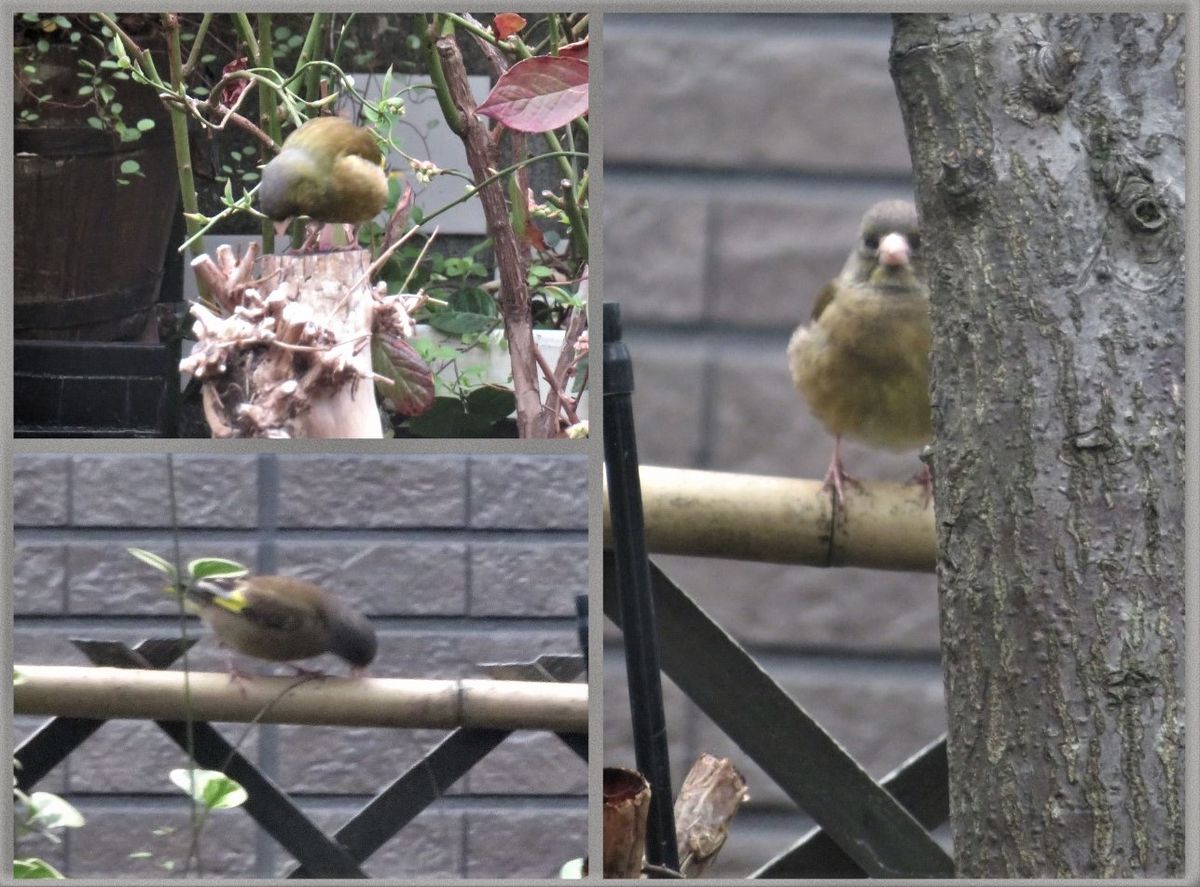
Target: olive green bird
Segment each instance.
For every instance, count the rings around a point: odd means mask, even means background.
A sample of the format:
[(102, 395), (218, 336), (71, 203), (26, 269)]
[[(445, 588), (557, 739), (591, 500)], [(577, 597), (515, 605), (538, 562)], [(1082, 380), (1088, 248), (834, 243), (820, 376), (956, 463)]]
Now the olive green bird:
[(186, 604), (210, 626), (223, 646), (245, 655), (268, 661), (290, 663), (328, 653), (338, 656), (350, 665), (354, 674), (360, 673), (374, 660), (377, 650), (376, 632), (367, 618), (320, 586), (294, 577), (266, 575), (241, 577), (213, 577), (192, 581), (183, 587)]
[[(840, 274), (822, 289), (815, 302), (809, 325), (797, 328), (787, 348), (792, 379), (814, 415), (835, 437), (834, 451), (825, 479), (826, 488), (836, 492), (840, 506), (845, 507), (845, 481), (854, 480), (844, 473), (840, 449), (842, 436), (854, 438), (873, 447), (899, 451), (917, 448), (931, 439), (931, 413), (929, 383), (931, 322), (916, 210), (908, 201), (888, 200), (870, 207), (862, 221), (860, 234)], [(925, 467), (915, 479), (929, 490), (931, 479)]]
[(360, 224), (371, 219), (384, 209), (388, 198), (388, 182), (383, 167), (383, 156), (370, 130), (338, 117), (327, 116), (312, 119), (303, 124), (286, 139), (279, 154), (264, 167), (258, 193), (261, 212), (277, 221), (303, 215), (324, 223)]

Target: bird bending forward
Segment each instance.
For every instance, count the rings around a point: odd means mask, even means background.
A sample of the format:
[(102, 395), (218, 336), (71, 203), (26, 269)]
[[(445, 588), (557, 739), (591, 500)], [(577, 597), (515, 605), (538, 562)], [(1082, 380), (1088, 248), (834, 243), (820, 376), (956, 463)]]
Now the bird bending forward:
[(367, 618), (318, 585), (293, 577), (268, 575), (233, 578), (210, 578), (194, 581), (185, 587), (184, 594), (189, 606), (212, 628), (222, 645), (245, 655), (273, 662), (291, 662), (328, 653), (336, 655), (351, 665), (354, 673), (363, 671), (375, 658), (377, 647), (375, 630)]

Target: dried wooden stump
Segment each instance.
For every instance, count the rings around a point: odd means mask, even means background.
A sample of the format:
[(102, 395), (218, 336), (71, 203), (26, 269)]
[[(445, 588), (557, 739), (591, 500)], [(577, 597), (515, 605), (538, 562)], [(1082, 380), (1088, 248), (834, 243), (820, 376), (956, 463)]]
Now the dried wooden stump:
[(674, 812), (681, 873), (686, 877), (700, 877), (715, 860), (727, 837), (730, 824), (742, 804), (749, 800), (745, 780), (728, 759), (702, 753), (688, 774), (675, 801)]
[(382, 438), (384, 430), (373, 390), (378, 377), (372, 370), (371, 342), (373, 333), (405, 338), (414, 333), (410, 312), (420, 304), (421, 296), (387, 295), (384, 286), (372, 287), (369, 282), (370, 256), (364, 249), (308, 254), (259, 256), (255, 243), (239, 258), (227, 244), (216, 248), (216, 259), (203, 255), (192, 263), (202, 284), (216, 305), (192, 304), (196, 344), (180, 368), (201, 380), (205, 415), (214, 437), (327, 438)]
[(642, 875), (646, 828), (651, 792), (649, 784), (637, 771), (619, 768), (605, 768), (603, 776), (603, 878), (638, 878)]

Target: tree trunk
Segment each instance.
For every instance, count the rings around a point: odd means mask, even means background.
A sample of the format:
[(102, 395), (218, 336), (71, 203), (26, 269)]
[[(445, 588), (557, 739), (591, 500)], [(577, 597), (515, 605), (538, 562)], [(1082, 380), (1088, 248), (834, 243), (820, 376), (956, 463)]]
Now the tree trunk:
[(912, 153), (924, 243), (928, 251), (934, 334), (932, 365), (942, 647), (950, 730), (951, 814), (958, 874), (963, 877), (1178, 877), (1184, 874), (1184, 19), (1178, 14), (963, 15), (897, 15), (891, 61)]

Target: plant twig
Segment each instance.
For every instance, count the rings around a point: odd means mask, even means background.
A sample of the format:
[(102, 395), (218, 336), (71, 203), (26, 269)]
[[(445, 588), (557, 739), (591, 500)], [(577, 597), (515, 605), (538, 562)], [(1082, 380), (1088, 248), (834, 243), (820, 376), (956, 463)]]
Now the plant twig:
[[(557, 413), (545, 410), (541, 403), (537, 378), (530, 294), (526, 277), (526, 259), (510, 219), (502, 187), (497, 181), (480, 187), (479, 194), (501, 277), (500, 305), (510, 351), (513, 381), (517, 405), (517, 422), (520, 435), (525, 438), (545, 438), (551, 436), (557, 424)], [(462, 127), (461, 135), (471, 170), (478, 184), (493, 175), (495, 165), (486, 126), (475, 113), (476, 105), (470, 89), (462, 56), (454, 35), (439, 37), (436, 41), (436, 51), (448, 93)]]

